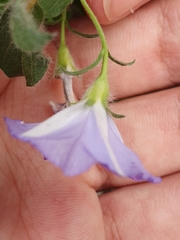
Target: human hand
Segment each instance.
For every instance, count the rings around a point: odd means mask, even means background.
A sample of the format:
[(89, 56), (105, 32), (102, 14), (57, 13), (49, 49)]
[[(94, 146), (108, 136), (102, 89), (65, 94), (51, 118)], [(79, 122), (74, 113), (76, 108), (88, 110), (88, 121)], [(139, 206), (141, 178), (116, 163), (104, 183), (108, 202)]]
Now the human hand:
[[(1, 174), (0, 187), (0, 239), (18, 239), (46, 239), (109, 239), (121, 239), (125, 240), (144, 239), (179, 239), (179, 156), (180, 152), (179, 145), (180, 141), (179, 130), (179, 57), (178, 53), (180, 37), (178, 29), (179, 0), (157, 0), (147, 4), (135, 13), (112, 25), (104, 27), (108, 42), (109, 48), (113, 56), (123, 61), (129, 61), (136, 57), (136, 63), (130, 67), (121, 67), (109, 62), (109, 78), (113, 99), (125, 99), (111, 105), (114, 111), (127, 116), (123, 119), (115, 120), (126, 144), (138, 154), (147, 169), (156, 176), (163, 176), (162, 184), (137, 183), (112, 175), (99, 166), (94, 166), (87, 172), (78, 177), (68, 178), (63, 175), (60, 170), (47, 161), (42, 160), (41, 155), (28, 144), (23, 143), (12, 138), (8, 135), (2, 117), (6, 116), (16, 119), (22, 119), (26, 122), (40, 122), (53, 114), (48, 104), (49, 100), (62, 103), (62, 86), (59, 80), (51, 80), (45, 79), (34, 88), (26, 88), (24, 78), (8, 80), (2, 73), (0, 85), (1, 93), (0, 107), (1, 121), (1, 159), (0, 170)], [(98, 39), (86, 41), (78, 37), (72, 36), (69, 32), (68, 39), (69, 46), (79, 68), (83, 68), (93, 61), (97, 55), (98, 45)], [(98, 73), (98, 68), (83, 76), (82, 81), (78, 80), (75, 86), (76, 93), (79, 99), (86, 88)], [(73, 22), (73, 27), (84, 32), (88, 30), (94, 32), (93, 27), (88, 19)], [(98, 198), (95, 190), (107, 189), (113, 187), (118, 189)], [(56, 50), (52, 43), (49, 47), (49, 51), (53, 56)], [(79, 45), (81, 50), (77, 51)]]

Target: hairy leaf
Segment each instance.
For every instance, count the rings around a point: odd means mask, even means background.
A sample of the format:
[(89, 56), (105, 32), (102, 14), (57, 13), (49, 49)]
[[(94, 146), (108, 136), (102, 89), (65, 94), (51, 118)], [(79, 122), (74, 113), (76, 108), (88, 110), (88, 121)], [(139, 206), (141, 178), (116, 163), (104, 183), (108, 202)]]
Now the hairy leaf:
[(15, 46), (12, 40), (9, 30), (9, 26), (8, 22), (9, 16), (9, 10), (6, 10), (0, 20), (0, 67), (8, 77), (12, 77), (19, 76), (23, 75), (21, 61), (21, 51), (15, 47)]
[(11, 34), (10, 34), (8, 21), (9, 19), (9, 14), (10, 10), (9, 9), (4, 12), (4, 13), (1, 19), (0, 20), (0, 67), (9, 78), (20, 76), (25, 76), (26, 78), (26, 82), (28, 86), (31, 86), (38, 82), (42, 77), (46, 71), (48, 63), (48, 60), (40, 54), (38, 53), (30, 53), (22, 52), (21, 50), (17, 49), (12, 40)]
[(32, 86), (40, 80), (43, 76), (47, 69), (48, 64), (48, 60), (40, 54), (38, 53), (29, 53), (31, 54), (26, 53), (22, 53), (22, 62), (23, 74), (26, 76), (27, 86)]
[(10, 18), (10, 27), (13, 40), (16, 46), (23, 51), (28, 52), (36, 52), (41, 51), (44, 46), (45, 45), (49, 42), (52, 37), (49, 33), (39, 31), (35, 22), (32, 16), (28, 11), (27, 6), (23, 0), (15, 0), (17, 1), (13, 3)]
[(41, 22), (42, 23), (44, 19), (44, 14), (42, 8), (36, 3), (32, 9), (32, 12), (31, 12), (38, 27), (39, 25), (40, 27)]
[(0, 6), (7, 4), (10, 0), (0, 0)]

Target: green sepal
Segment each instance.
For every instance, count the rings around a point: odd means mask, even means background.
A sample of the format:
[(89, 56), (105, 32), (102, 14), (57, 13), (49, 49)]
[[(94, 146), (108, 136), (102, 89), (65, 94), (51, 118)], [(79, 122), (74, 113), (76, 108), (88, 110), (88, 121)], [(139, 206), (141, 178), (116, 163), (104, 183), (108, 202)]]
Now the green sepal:
[(108, 108), (107, 111), (115, 118), (123, 118), (127, 116), (124, 115), (120, 115), (113, 112)]
[(60, 66), (59, 68), (60, 70), (61, 71), (69, 75), (75, 76), (80, 75), (87, 72), (88, 71), (96, 66), (97, 66), (97, 65), (101, 60), (104, 54), (104, 52), (102, 49), (100, 53), (98, 56), (98, 57), (92, 64), (85, 68), (81, 70), (77, 71), (68, 71), (64, 68)]
[(68, 21), (66, 21), (66, 25), (69, 30), (74, 33), (82, 37), (87, 38), (95, 38), (100, 36), (97, 34), (88, 34), (82, 33), (74, 29), (69, 25)]
[(108, 53), (108, 57), (114, 62), (119, 65), (124, 66), (129, 66), (134, 64), (136, 60), (135, 58), (133, 61), (126, 63), (118, 60), (113, 57), (112, 56), (109, 51)]

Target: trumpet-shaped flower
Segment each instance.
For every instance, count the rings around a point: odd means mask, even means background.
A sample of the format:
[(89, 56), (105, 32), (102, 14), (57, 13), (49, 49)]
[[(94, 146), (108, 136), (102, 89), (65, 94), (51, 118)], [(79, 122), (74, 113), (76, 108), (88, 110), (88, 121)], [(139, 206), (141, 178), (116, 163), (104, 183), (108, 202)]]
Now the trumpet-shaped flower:
[(8, 129), (12, 136), (26, 142), (28, 142), (41, 152), (46, 160), (47, 159), (57, 166), (61, 168), (65, 175), (72, 176), (80, 174), (87, 170), (94, 164), (98, 163), (118, 175), (136, 180), (143, 180), (153, 182), (160, 182), (161, 179), (150, 174), (143, 166), (136, 154), (127, 147), (123, 142), (119, 132), (108, 113), (102, 104), (100, 100), (96, 101), (92, 106), (88, 105), (86, 100), (81, 100), (80, 102), (65, 109), (57, 113), (48, 119), (41, 123), (31, 124), (27, 124), (23, 122), (6, 118), (5, 119)]

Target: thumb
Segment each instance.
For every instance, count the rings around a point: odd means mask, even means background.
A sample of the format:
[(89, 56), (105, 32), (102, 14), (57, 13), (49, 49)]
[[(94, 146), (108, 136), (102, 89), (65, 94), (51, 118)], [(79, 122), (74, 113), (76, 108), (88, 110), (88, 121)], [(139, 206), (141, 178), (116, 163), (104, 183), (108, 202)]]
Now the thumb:
[(97, 17), (100, 23), (105, 25), (108, 24), (115, 22), (124, 17), (132, 13), (140, 7), (146, 3), (150, 1), (150, 0), (105, 0), (87, 0), (87, 2)]

